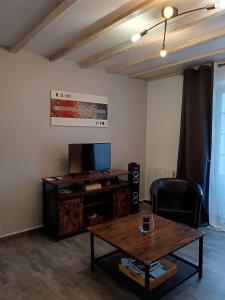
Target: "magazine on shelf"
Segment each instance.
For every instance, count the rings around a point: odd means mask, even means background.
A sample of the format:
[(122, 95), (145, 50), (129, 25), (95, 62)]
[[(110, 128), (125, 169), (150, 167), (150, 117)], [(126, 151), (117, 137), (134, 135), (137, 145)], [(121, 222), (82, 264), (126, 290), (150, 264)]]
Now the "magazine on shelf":
[[(121, 262), (123, 266), (127, 267), (129, 269), (133, 272), (143, 277), (145, 276), (145, 266), (134, 259), (128, 258), (121, 258)], [(155, 261), (157, 262), (152, 263), (150, 267), (150, 276), (155, 279), (161, 276), (169, 270), (159, 261)]]

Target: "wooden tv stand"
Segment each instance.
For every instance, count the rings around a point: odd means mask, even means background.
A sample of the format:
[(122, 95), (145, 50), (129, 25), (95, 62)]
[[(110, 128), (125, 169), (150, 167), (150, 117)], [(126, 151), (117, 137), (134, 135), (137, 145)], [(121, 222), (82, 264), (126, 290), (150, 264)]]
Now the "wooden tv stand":
[[(122, 170), (111, 170), (109, 173), (101, 172), (84, 175), (63, 176), (62, 179), (56, 179), (52, 180), (48, 178), (42, 179), (43, 185), (43, 216), (44, 230), (53, 237), (56, 241), (62, 238), (78, 233), (86, 231), (87, 227), (95, 224), (125, 216), (131, 214), (131, 191), (127, 176), (130, 172)], [(96, 183), (101, 184), (97, 189), (86, 190), (86, 188), (96, 184)]]

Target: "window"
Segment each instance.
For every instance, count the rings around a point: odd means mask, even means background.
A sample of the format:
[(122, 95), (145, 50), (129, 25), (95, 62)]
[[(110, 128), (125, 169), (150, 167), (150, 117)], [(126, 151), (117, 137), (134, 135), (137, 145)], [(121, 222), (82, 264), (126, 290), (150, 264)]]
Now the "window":
[(222, 106), (221, 104), (220, 108), (221, 106), (220, 121), (221, 119), (220, 124), (220, 145), (219, 150), (220, 148), (219, 159), (219, 172), (221, 175), (225, 175), (225, 93), (222, 93), (221, 98), (222, 101), (221, 102)]
[(215, 63), (214, 74), (214, 87), (213, 108), (212, 131), (212, 140), (211, 163), (210, 169), (209, 192), (209, 217), (210, 225), (217, 229), (225, 231), (225, 65), (219, 65)]

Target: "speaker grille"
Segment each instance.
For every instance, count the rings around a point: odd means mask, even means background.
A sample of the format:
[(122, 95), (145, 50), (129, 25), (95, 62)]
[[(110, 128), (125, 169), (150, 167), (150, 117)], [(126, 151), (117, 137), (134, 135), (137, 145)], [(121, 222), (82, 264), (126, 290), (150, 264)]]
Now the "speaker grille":
[(139, 192), (140, 174), (140, 165), (136, 163), (129, 163), (128, 166), (128, 171), (130, 172), (129, 177), (129, 182), (131, 185), (131, 211), (134, 213), (139, 211)]

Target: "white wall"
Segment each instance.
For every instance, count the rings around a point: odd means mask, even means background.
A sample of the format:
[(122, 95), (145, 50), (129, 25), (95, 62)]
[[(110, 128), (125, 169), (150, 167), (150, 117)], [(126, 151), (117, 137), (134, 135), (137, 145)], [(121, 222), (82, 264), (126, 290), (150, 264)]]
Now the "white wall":
[[(146, 115), (147, 83), (139, 80), (132, 80), (122, 76), (106, 74), (103, 70), (81, 70), (73, 62), (63, 61), (52, 63), (37, 55), (23, 51), (16, 55), (0, 50), (0, 89), (1, 93), (0, 128), (1, 143), (0, 152), (0, 236), (43, 224), (42, 222), (41, 177), (61, 175), (67, 172), (67, 143), (97, 142), (112, 142), (112, 168), (127, 168), (128, 161), (135, 161), (140, 163), (142, 168), (142, 192), (144, 185), (144, 177), (146, 130)], [(110, 124), (108, 128), (56, 127), (50, 127), (50, 89), (56, 89), (74, 92), (105, 96), (109, 97), (109, 120)]]
[(146, 197), (148, 196), (150, 175), (150, 169), (159, 168), (171, 170), (176, 170), (179, 140), (182, 97), (183, 83), (183, 76), (177, 76), (155, 81), (153, 81), (148, 83), (148, 99), (147, 118), (146, 141), (146, 185), (145, 189), (146, 193)]

